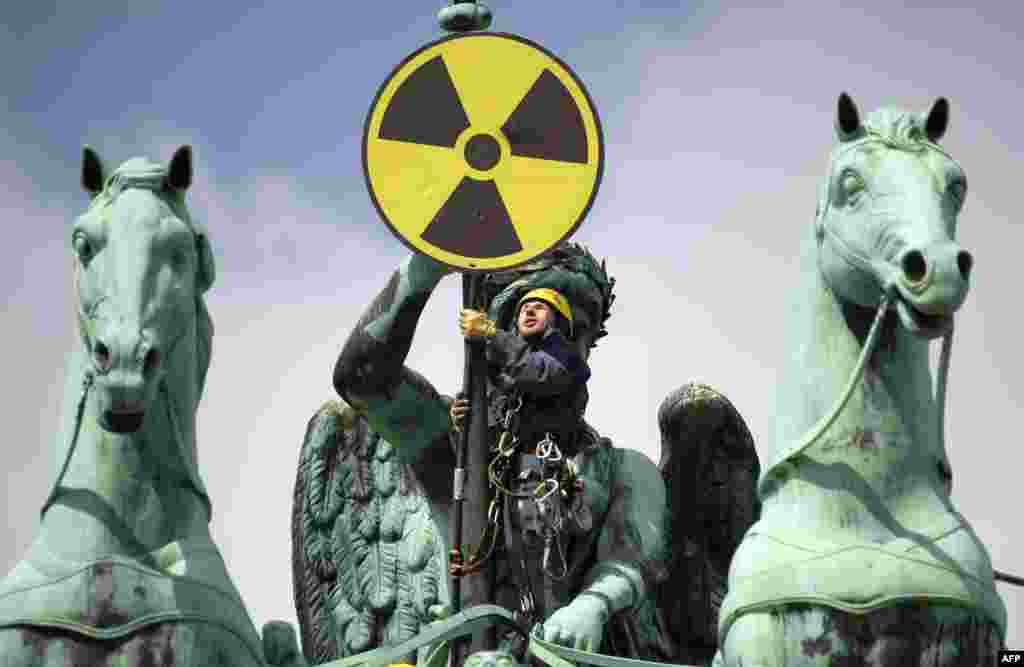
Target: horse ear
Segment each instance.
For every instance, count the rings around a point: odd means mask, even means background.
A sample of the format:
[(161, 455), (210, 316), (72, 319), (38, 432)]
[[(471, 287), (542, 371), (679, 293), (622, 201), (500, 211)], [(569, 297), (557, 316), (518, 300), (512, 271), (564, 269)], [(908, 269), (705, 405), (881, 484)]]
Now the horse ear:
[(838, 138), (842, 141), (849, 141), (863, 136), (864, 132), (859, 112), (855, 104), (852, 99), (846, 92), (842, 92), (838, 99), (837, 105), (836, 130)]
[(214, 258), (208, 236), (204, 233), (196, 235), (196, 247), (198, 260), (196, 282), (196, 287), (200, 293), (206, 292), (214, 282), (215, 272)]
[(169, 188), (183, 192), (190, 187), (192, 180), (192, 150), (190, 145), (183, 145), (176, 150), (170, 162), (166, 177), (166, 183)]
[(931, 142), (937, 143), (944, 135), (948, 127), (949, 117), (949, 104), (947, 99), (940, 97), (934, 103), (926, 117), (925, 124), (925, 134)]
[(81, 174), (81, 181), (82, 187), (94, 197), (102, 191), (105, 178), (103, 163), (94, 149), (87, 145), (83, 147), (83, 154)]

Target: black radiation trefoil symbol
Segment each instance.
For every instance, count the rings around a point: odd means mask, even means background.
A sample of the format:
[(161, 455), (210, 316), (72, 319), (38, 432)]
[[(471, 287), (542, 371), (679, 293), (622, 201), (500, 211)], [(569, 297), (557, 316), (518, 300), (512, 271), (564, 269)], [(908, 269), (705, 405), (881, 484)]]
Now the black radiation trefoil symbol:
[[(548, 67), (541, 68), (532, 84), (507, 116), (499, 131), (476, 131), (458, 92), (444, 53), (440, 53), (415, 69), (394, 91), (381, 117), (376, 139), (423, 147), (425, 151), (441, 148), (457, 151), (461, 140), (461, 156), (466, 172), (454, 186), (419, 235), (422, 240), (444, 251), (468, 258), (500, 258), (524, 251), (524, 244), (502, 195), (501, 162), (512, 157), (580, 165), (587, 165), (601, 147), (588, 145), (587, 129), (576, 100), (556, 74)], [(568, 232), (579, 220), (571, 220)], [(502, 142), (507, 146), (507, 154), (503, 154)]]

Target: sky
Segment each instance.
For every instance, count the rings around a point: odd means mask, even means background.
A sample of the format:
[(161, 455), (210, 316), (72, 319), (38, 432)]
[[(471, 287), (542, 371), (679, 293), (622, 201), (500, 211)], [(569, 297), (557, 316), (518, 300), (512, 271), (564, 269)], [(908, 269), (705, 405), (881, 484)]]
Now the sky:
[[(406, 55), (441, 35), (434, 16), (440, 1), (375, 3), (101, 2), (39, 1), (0, 8), (0, 285), (3, 352), (7, 530), (0, 538), (0, 571), (13, 567), (34, 537), (56, 454), (52, 449), (65, 357), (74, 342), (71, 250), (66, 229), (88, 202), (79, 185), (81, 145), (92, 144), (110, 167), (138, 154), (165, 162), (181, 143), (194, 146), (196, 172), (188, 200), (192, 215), (210, 230), (218, 273), (207, 299), (216, 329), (211, 367), (198, 417), (198, 458), (213, 504), (212, 531), (257, 627), (275, 617), (293, 621), (289, 520), (294, 473), (306, 422), (323, 402), (334, 397), (330, 376), (337, 353), (358, 317), (408, 251), (378, 218), (365, 189), (359, 152), (364, 120), (377, 88)], [(951, 124), (942, 145), (964, 166), (970, 185), (958, 237), (975, 259), (968, 300), (958, 314), (947, 398), (947, 447), (955, 475), (953, 501), (987, 545), (996, 569), (1024, 575), (1019, 406), (1024, 396), (1024, 359), (1019, 346), (1022, 225), (1017, 223), (1024, 86), (1015, 26), (1024, 25), (1024, 10), (1015, 3), (982, 2), (964, 10), (916, 3), (814, 1), (773, 3), (587, 3), (493, 0), (494, 29), (529, 37), (564, 59), (587, 85), (601, 118), (606, 145), (605, 174), (592, 212), (573, 237), (604, 258), (618, 282), (609, 331), (591, 357), (589, 421), (618, 444), (660, 457), (656, 409), (667, 393), (691, 380), (711, 384), (734, 402), (759, 442), (773, 434), (772, 405), (785, 345), (787, 291), (795, 287), (799, 241), (812, 221), (817, 185), (826, 168), (837, 95), (848, 90), (864, 114), (882, 105), (925, 111), (939, 95), (951, 100)], [(447, 394), (461, 385), (462, 351), (455, 316), (461, 294), (457, 277), (447, 277), (427, 305), (408, 362)], [(1024, 648), (1024, 589), (998, 584), (1009, 611), (1008, 646)]]

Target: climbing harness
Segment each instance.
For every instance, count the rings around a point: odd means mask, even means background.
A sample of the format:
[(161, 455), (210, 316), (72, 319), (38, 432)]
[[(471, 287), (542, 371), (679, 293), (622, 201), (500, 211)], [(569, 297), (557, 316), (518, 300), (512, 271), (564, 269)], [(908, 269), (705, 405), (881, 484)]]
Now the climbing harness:
[(478, 545), (473, 551), (468, 560), (464, 559), (461, 548), (457, 547), (451, 549), (449, 556), (449, 576), (454, 577), (461, 577), (477, 573), (494, 554), (499, 533), (503, 504), (500, 499), (500, 494), (511, 495), (504, 485), (517, 445), (518, 413), (522, 407), (522, 396), (516, 396), (514, 401), (508, 401), (502, 423), (503, 430), (492, 450), (494, 455), (488, 467), (488, 479), (492, 494), (492, 499), (488, 507), (486, 523)]
[[(488, 467), (488, 479), (492, 497), (488, 508), (486, 525), (479, 543), (467, 561), (459, 549), (451, 549), (449, 574), (455, 578), (478, 572), (493, 555), (501, 532), (503, 514), (511, 511), (511, 501), (519, 508), (532, 504), (540, 521), (540, 533), (544, 542), (542, 570), (546, 576), (559, 582), (568, 575), (568, 564), (560, 533), (568, 528), (577, 532), (589, 524), (577, 516), (582, 497), (583, 482), (579, 478), (575, 463), (565, 456), (550, 432), (537, 444), (533, 455), (521, 452), (519, 432), (523, 395), (516, 391), (506, 401), (501, 424), (502, 431), (491, 451), (493, 455)], [(510, 482), (517, 456), (532, 457), (538, 463), (522, 471), (514, 483)], [(534, 600), (523, 598), (523, 611), (535, 608)]]

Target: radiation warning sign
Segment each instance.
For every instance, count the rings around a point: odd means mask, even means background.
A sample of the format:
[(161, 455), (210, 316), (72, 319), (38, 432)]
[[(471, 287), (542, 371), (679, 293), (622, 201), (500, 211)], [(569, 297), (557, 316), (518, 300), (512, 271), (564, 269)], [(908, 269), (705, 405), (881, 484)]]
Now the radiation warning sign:
[(363, 164), (370, 196), (386, 224), (407, 246), (463, 271), (501, 270), (527, 262), (571, 235), (589, 211), (602, 177), (604, 154), (600, 124), (595, 107), (581, 81), (562, 61), (539, 45), (518, 36), (500, 33), (468, 33), (440, 39), (412, 54), (396, 68), (381, 87), (367, 117), (363, 142)]

